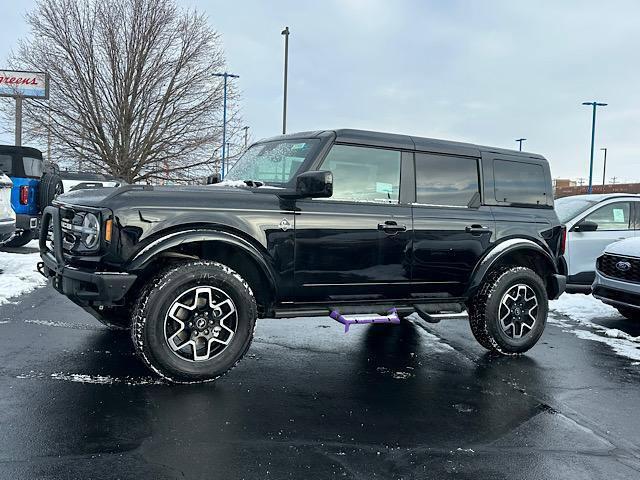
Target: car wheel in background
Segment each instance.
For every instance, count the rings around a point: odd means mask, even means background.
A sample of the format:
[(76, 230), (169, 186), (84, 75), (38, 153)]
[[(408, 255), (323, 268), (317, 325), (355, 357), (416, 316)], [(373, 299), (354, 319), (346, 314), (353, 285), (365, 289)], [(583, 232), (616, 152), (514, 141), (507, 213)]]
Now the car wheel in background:
[(35, 231), (31, 230), (25, 230), (16, 232), (12, 238), (1, 245), (4, 247), (16, 248), (24, 246), (28, 243), (35, 238)]
[(548, 312), (548, 299), (544, 282), (533, 270), (523, 267), (514, 267), (498, 270), (490, 273), (471, 302), (469, 308), (469, 316), (471, 329), (474, 336), (483, 347), (504, 354), (517, 354), (525, 352), (535, 345), (544, 331)]
[(257, 307), (251, 288), (236, 272), (219, 263), (201, 260), (180, 264), (158, 274), (143, 290), (134, 311), (132, 327), (132, 338), (137, 353), (150, 368), (168, 380), (181, 383), (208, 381), (213, 380), (227, 372), (237, 364), (247, 351), (252, 340), (257, 316)]

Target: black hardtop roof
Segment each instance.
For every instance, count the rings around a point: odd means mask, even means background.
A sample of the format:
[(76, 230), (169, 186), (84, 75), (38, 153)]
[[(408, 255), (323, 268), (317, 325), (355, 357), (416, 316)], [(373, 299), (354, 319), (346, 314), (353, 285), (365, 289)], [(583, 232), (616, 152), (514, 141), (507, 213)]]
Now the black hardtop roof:
[(482, 152), (490, 152), (525, 158), (532, 158), (545, 160), (543, 156), (533, 153), (461, 142), (398, 134), (354, 129), (337, 129), (329, 130), (308, 131), (276, 136), (263, 140), (268, 141), (287, 139), (335, 136), (337, 141), (347, 143), (389, 147), (410, 150), (434, 152), (470, 156), (480, 156)]
[(10, 145), (0, 145), (0, 154), (9, 155), (22, 154), (20, 155), (41, 159), (43, 158), (41, 151), (35, 148), (31, 147), (20, 146)]

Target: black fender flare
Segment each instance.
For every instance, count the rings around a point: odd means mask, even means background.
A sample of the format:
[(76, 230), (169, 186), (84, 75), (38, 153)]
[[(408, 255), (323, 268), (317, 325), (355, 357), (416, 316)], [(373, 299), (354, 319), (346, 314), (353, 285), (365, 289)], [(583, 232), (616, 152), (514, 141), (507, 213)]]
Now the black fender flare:
[(537, 243), (529, 239), (521, 238), (511, 238), (495, 245), (478, 263), (474, 269), (465, 296), (468, 298), (474, 295), (487, 274), (500, 259), (509, 254), (519, 250), (531, 250), (542, 255), (546, 263), (550, 268), (552, 274), (558, 274), (558, 269), (557, 264), (549, 252)]
[(256, 262), (262, 272), (268, 280), (273, 294), (277, 295), (277, 286), (276, 275), (261, 251), (245, 239), (235, 234), (219, 230), (197, 229), (190, 229), (169, 233), (153, 241), (140, 250), (129, 262), (127, 266), (127, 271), (138, 270), (144, 269), (156, 256), (169, 249), (182, 244), (199, 242), (216, 241), (229, 244), (240, 248), (251, 258)]

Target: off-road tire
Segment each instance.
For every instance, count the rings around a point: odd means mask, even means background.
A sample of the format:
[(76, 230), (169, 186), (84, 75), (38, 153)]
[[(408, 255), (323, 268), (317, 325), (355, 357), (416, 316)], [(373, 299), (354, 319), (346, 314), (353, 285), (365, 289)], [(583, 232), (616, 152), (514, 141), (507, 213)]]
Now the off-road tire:
[(24, 231), (16, 232), (15, 234), (11, 239), (2, 244), (3, 247), (16, 248), (22, 247), (29, 243), (29, 242), (35, 238), (35, 230), (22, 230)]
[(64, 192), (63, 182), (60, 176), (54, 173), (47, 172), (42, 175), (39, 187), (38, 204), (41, 211), (48, 206), (50, 206), (55, 198)]
[[(490, 272), (469, 304), (469, 320), (472, 332), (477, 341), (486, 349), (506, 355), (523, 354), (537, 343), (545, 328), (548, 311), (548, 296), (543, 280), (531, 269), (523, 267), (509, 267)], [(524, 284), (528, 286), (535, 292), (538, 303), (538, 308), (535, 323), (530, 331), (520, 339), (510, 338), (501, 328), (498, 316), (499, 307), (503, 295), (516, 284)]]
[(616, 307), (619, 313), (627, 319), (637, 321), (635, 320), (640, 320), (640, 309), (636, 309), (629, 307), (625, 307), (619, 306), (621, 307)]
[[(257, 315), (257, 305), (250, 287), (242, 277), (227, 266), (211, 261), (199, 260), (175, 265), (159, 273), (143, 289), (135, 306), (132, 318), (131, 334), (135, 350), (144, 363), (157, 374), (169, 381), (176, 383), (188, 383), (212, 381), (227, 373), (240, 361), (247, 351), (253, 338)], [(191, 288), (204, 285), (216, 287), (224, 292), (234, 303), (237, 313), (237, 326), (232, 341), (220, 354), (204, 361), (193, 362), (180, 358), (170, 347), (165, 336), (165, 317), (171, 305), (178, 297)]]

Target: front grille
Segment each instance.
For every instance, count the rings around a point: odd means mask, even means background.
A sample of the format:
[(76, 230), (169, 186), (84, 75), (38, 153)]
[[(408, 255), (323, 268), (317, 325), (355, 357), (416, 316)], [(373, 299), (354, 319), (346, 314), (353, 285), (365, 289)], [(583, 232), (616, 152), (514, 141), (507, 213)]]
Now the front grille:
[(640, 258), (629, 257), (609, 254), (605, 254), (598, 258), (596, 266), (599, 272), (605, 276), (617, 279), (640, 283)]

